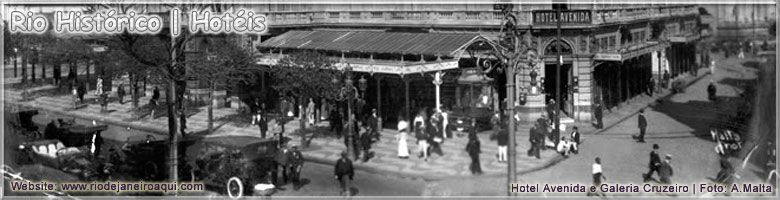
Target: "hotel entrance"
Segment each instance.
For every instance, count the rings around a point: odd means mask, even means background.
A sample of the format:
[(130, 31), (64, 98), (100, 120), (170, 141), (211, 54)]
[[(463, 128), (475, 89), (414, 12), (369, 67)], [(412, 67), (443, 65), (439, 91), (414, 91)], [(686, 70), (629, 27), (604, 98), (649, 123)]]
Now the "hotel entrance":
[(573, 97), (572, 82), (573, 82), (572, 67), (572, 63), (566, 63), (561, 66), (560, 71), (556, 71), (557, 65), (555, 64), (546, 64), (544, 69), (545, 75), (543, 86), (544, 88), (544, 93), (546, 93), (546, 97), (545, 102), (547, 103), (552, 99), (556, 99), (556, 73), (560, 74), (561, 81), (560, 84), (561, 102), (559, 102), (560, 109), (562, 110), (562, 114), (570, 115), (573, 101), (571, 101)]

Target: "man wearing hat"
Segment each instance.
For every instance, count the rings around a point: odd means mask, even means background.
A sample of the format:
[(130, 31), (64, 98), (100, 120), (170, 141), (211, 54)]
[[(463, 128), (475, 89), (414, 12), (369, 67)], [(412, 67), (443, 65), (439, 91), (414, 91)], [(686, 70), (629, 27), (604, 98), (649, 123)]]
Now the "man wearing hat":
[(346, 156), (348, 155), (346, 151), (341, 151), (341, 158), (337, 161), (334, 172), (336, 180), (340, 181), (339, 182), (340, 190), (340, 194), (344, 194), (347, 190), (347, 181), (346, 179), (348, 176), (351, 181), (354, 176), (354, 171), (351, 160)]
[(670, 164), (672, 157), (670, 154), (666, 154), (665, 159), (665, 160), (660, 166), (658, 171), (660, 178), (660, 182), (663, 184), (671, 184), (671, 182), (670, 177), (673, 176), (673, 172), (671, 164)]
[(578, 127), (576, 126), (573, 127), (573, 131), (571, 134), (571, 143), (572, 151), (574, 154), (578, 154), (578, 146), (580, 143), (580, 134), (578, 131)]
[(297, 190), (300, 185), (300, 175), (304, 161), (302, 154), (298, 149), (297, 145), (293, 145), (292, 150), (290, 154), (290, 158), (289, 162), (291, 163), (290, 168), (291, 177), (293, 184), (294, 189)]
[(371, 112), (371, 113), (368, 119), (368, 123), (370, 130), (370, 136), (372, 136), (374, 140), (379, 141), (381, 138), (380, 131), (380, 127), (378, 127), (378, 123), (379, 123), (376, 109), (372, 109)]
[(262, 109), (257, 108), (255, 115), (253, 115), (252, 123), (253, 125), (257, 125), (259, 128), (261, 135), (262, 138), (266, 138), (266, 133), (268, 129), (268, 126), (266, 118), (263, 116)]
[[(291, 163), (290, 159), (291, 155), (290, 151), (287, 149), (286, 144), (282, 144), (281, 147), (277, 153), (275, 157), (275, 161), (277, 165), (277, 169), (274, 174), (278, 173), (280, 171), (282, 172), (282, 182), (277, 182), (277, 175), (273, 175), (274, 182), (276, 182), (277, 186), (286, 184), (288, 182), (289, 174), (289, 170), (288, 170)], [(278, 170), (278, 168), (281, 168), (281, 170)]]
[(603, 109), (600, 103), (598, 102), (596, 102), (594, 106), (594, 115), (596, 119), (596, 128), (598, 129), (602, 129), (603, 127), (603, 123), (602, 119), (603, 115)]
[(644, 111), (644, 109), (640, 109), (639, 111), (638, 120), (638, 128), (640, 129), (640, 133), (638, 137), (634, 135), (634, 139), (637, 139), (639, 143), (640, 142), (645, 142), (644, 140), (644, 136), (646, 131), (647, 123), (645, 116), (643, 115)]
[(658, 172), (660, 176), (659, 167), (662, 165), (661, 160), (658, 153), (659, 145), (657, 144), (653, 144), (653, 149), (650, 154), (649, 171), (645, 174), (643, 176), (643, 181), (646, 182), (652, 177), (653, 172)]

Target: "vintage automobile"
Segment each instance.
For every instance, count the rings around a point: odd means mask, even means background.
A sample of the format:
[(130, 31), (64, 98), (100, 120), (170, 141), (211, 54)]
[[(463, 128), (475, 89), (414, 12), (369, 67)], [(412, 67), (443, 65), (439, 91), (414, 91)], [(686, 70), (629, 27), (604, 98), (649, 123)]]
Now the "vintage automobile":
[[(262, 139), (247, 136), (241, 137), (201, 137), (191, 136), (180, 141), (178, 146), (179, 150), (179, 180), (186, 180), (203, 182), (208, 190), (226, 192), (232, 199), (253, 193), (246, 186), (253, 186), (259, 184), (269, 184), (271, 171), (275, 167), (274, 158), (279, 148), (279, 139)], [(137, 174), (137, 177), (143, 177), (144, 181), (159, 181), (167, 178), (169, 172), (165, 168), (170, 146), (169, 140), (157, 140), (154, 136), (148, 135), (143, 140), (129, 141), (123, 149), (126, 156), (124, 166), (143, 166), (141, 167), (120, 167), (128, 169), (134, 169), (132, 173)]]
[(27, 137), (32, 140), (36, 139), (40, 139), (42, 135), (39, 131), (39, 127), (35, 125), (32, 119), (35, 115), (39, 114), (38, 110), (26, 110), (24, 111), (20, 111), (13, 114), (11, 119), (7, 119), (10, 123), (11, 127), (19, 131), (23, 135)]
[(21, 164), (31, 164), (35, 163), (61, 170), (62, 171), (76, 175), (83, 180), (101, 180), (111, 173), (110, 165), (106, 165), (103, 160), (92, 156), (91, 145), (77, 146), (73, 146), (69, 147), (65, 145), (60, 141), (55, 139), (48, 139), (21, 143), (18, 147), (18, 162)]
[(101, 175), (105, 175), (105, 163), (99, 159), (92, 156), (95, 147), (93, 144), (94, 139), (103, 131), (107, 129), (107, 125), (92, 126), (69, 123), (63, 123), (63, 125), (55, 128), (48, 135), (44, 136), (38, 132), (39, 126), (32, 121), (32, 117), (38, 114), (37, 109), (18, 112), (18, 123), (12, 123), (13, 131), (24, 135), (35, 136), (20, 143), (17, 149), (16, 159), (19, 164), (31, 164), (35, 163), (61, 170), (70, 173), (77, 175), (81, 178), (87, 180), (99, 179)]

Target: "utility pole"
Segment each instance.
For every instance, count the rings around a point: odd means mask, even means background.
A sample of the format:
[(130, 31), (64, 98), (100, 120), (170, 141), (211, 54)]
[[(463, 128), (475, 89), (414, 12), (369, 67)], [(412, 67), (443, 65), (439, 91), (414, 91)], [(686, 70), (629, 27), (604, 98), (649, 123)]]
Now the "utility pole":
[[(178, 78), (178, 73), (176, 70), (178, 52), (176, 46), (176, 37), (172, 33), (170, 38), (171, 42), (171, 63), (169, 67), (169, 72), (171, 76), (168, 81), (168, 90), (166, 93), (167, 100), (169, 133), (170, 140), (169, 160), (170, 164), (169, 169), (169, 180), (174, 182), (178, 181), (178, 133), (177, 118), (176, 93), (176, 82)], [(178, 36), (182, 38), (186, 36)]]
[(554, 135), (553, 141), (555, 141), (556, 147), (560, 139), (560, 113), (561, 95), (560, 86), (561, 78), (560, 74), (562, 61), (561, 50), (561, 9), (563, 9), (559, 6), (555, 8), (556, 12), (556, 27), (557, 31), (556, 40), (556, 55), (557, 53), (556, 63), (555, 78), (556, 76), (555, 82), (556, 98), (555, 96), (554, 130), (553, 137)]

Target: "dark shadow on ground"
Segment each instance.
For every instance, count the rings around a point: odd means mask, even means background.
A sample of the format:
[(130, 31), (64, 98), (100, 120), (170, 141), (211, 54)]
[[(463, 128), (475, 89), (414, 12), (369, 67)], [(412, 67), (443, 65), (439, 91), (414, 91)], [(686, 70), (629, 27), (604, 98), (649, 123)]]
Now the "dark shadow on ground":
[(54, 87), (56, 88), (51, 88), (47, 89), (32, 91), (29, 93), (29, 97), (33, 99), (40, 97), (49, 96), (53, 97), (54, 96), (58, 96), (67, 95), (71, 94), (69, 90), (65, 88), (60, 88)]
[[(144, 117), (148, 117), (147, 115), (151, 114), (152, 109), (156, 109), (154, 115), (153, 119), (161, 117), (166, 117), (168, 114), (168, 104), (164, 100), (160, 100), (157, 106), (154, 106), (149, 103), (142, 105), (132, 111), (138, 116)], [(199, 113), (201, 108), (193, 104), (186, 104), (187, 108), (185, 110), (185, 114), (188, 118)], [(99, 102), (97, 98), (89, 98), (84, 101), (91, 104), (99, 105)]]
[(352, 196), (357, 196), (359, 193), (359, 189), (355, 187), (350, 187), (349, 189), (351, 197)]
[[(246, 127), (252, 125), (252, 115), (249, 113), (234, 113), (236, 114), (232, 114), (217, 118), (215, 118), (215, 121), (226, 122), (230, 122), (234, 124), (235, 126), (240, 127)], [(270, 128), (270, 123), (269, 126)]]
[[(715, 101), (691, 101), (684, 103), (675, 103), (670, 100), (672, 96), (667, 96), (650, 107), (657, 112), (663, 113), (672, 118), (690, 127), (694, 130), (692, 134), (698, 138), (713, 141), (709, 130), (712, 128), (729, 128), (742, 134), (746, 133), (750, 117), (749, 104), (746, 100), (752, 98), (736, 97), (727, 97), (721, 96), (717, 97)], [(753, 80), (739, 79), (724, 79), (718, 83), (749, 89), (750, 91)], [(748, 147), (743, 147), (743, 151), (749, 151)]]

